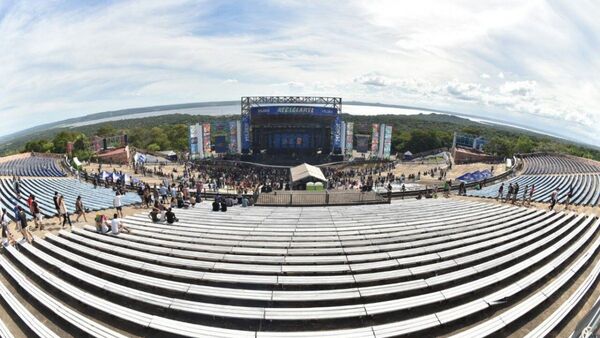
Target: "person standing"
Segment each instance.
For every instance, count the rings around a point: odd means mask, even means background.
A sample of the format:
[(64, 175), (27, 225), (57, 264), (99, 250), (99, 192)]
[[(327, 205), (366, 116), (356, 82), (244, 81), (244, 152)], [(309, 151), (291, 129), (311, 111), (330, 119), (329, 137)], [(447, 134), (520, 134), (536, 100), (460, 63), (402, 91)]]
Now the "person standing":
[(118, 192), (117, 192), (113, 200), (113, 205), (116, 210), (118, 217), (123, 218), (122, 205), (122, 197), (120, 193)]
[(77, 215), (76, 222), (79, 222), (80, 217), (83, 216), (85, 222), (87, 222), (87, 219), (85, 213), (85, 209), (81, 196), (78, 196), (75, 203), (75, 212)]

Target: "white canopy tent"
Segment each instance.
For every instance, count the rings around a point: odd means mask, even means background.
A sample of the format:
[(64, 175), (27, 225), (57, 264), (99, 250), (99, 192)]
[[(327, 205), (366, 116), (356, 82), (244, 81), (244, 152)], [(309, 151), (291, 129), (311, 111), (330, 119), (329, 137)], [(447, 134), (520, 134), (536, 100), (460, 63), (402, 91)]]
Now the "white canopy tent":
[(291, 177), (293, 186), (301, 185), (310, 182), (321, 182), (326, 183), (327, 181), (321, 169), (315, 166), (310, 165), (306, 163), (297, 166), (290, 169), (291, 173)]

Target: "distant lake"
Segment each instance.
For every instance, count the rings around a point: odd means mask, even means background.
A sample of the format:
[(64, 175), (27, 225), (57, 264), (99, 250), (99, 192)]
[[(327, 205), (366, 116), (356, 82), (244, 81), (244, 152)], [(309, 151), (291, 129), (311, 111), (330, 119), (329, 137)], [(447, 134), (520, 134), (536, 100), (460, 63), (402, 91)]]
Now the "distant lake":
[[(241, 110), (240, 105), (224, 105), (222, 106), (216, 106), (192, 108), (177, 109), (153, 111), (121, 116), (110, 117), (62, 125), (64, 127), (76, 127), (94, 124), (121, 120), (142, 118), (165, 115), (176, 114), (203, 115), (215, 116), (230, 115), (239, 115)], [(353, 105), (345, 104), (343, 107), (343, 113), (358, 115), (373, 115), (390, 114), (405, 115), (428, 114), (432, 112), (415, 109), (409, 109), (382, 107), (358, 105)]]

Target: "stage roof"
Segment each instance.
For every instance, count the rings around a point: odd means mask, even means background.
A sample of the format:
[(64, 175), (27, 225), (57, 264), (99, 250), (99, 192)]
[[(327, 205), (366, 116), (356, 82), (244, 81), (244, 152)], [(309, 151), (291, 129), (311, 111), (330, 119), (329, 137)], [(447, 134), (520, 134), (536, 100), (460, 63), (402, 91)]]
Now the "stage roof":
[(310, 165), (306, 163), (301, 164), (301, 165), (294, 167), (290, 169), (291, 173), (292, 181), (293, 183), (302, 181), (307, 180), (315, 180), (325, 182), (327, 182), (327, 180), (322, 172), (320, 168)]

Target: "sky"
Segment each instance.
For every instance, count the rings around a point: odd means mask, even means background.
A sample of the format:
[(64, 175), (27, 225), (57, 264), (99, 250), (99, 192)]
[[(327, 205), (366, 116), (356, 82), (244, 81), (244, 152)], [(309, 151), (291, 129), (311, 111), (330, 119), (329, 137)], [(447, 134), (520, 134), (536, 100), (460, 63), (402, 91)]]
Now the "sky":
[(340, 96), (348, 100), (408, 105), (453, 111), (522, 125), (600, 147), (600, 22), (596, 16), (600, 11), (600, 2), (592, 0), (564, 1), (518, 0), (390, 1), (294, 1), (204, 1), (170, 0), (116, 1), (0, 0), (0, 136), (40, 124), (102, 111), (167, 104), (238, 99), (250, 95), (307, 95)]

